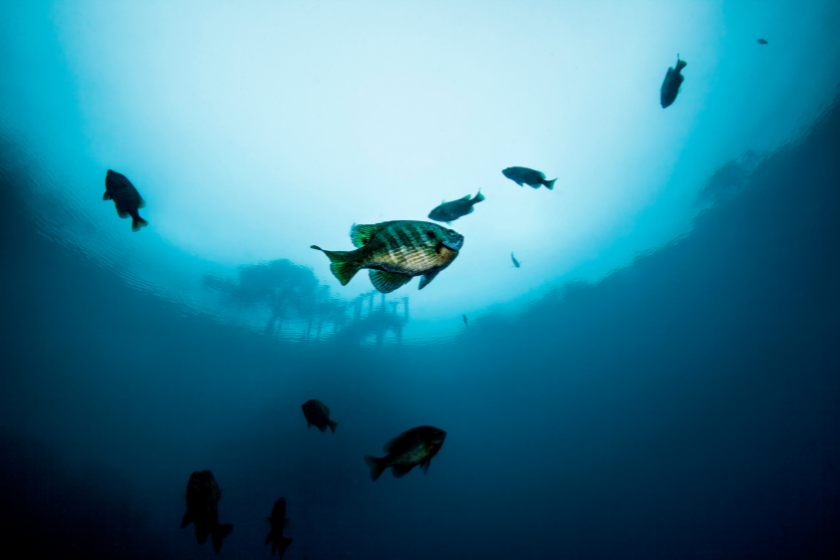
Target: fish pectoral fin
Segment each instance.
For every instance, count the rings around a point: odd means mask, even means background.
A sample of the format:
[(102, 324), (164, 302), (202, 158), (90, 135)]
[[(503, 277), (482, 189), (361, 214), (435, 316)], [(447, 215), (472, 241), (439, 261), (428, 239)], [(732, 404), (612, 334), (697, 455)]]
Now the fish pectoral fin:
[(403, 274), (371, 269), (370, 272), (370, 278), (373, 285), (376, 289), (382, 293), (389, 293), (399, 288), (407, 283), (411, 280), (411, 276)]
[(432, 272), (430, 272), (424, 275), (420, 283), (418, 290), (422, 290), (426, 286), (433, 280), (440, 271), (439, 269)]
[(351, 228), (350, 234), (351, 242), (355, 247), (360, 248), (367, 244), (377, 229), (377, 225), (354, 224)]
[(425, 475), (428, 471), (430, 464), (431, 460), (429, 457), (420, 463), (420, 465), (423, 470), (423, 471)]

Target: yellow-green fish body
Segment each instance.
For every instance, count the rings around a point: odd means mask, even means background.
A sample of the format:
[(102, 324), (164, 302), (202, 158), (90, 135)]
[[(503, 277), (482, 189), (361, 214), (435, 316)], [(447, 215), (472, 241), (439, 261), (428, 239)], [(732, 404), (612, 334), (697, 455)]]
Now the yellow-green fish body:
[(415, 276), (423, 276), (418, 289), (423, 289), (442, 270), (451, 264), (457, 256), (463, 244), (463, 236), (452, 230), (430, 222), (402, 220), (369, 225), (353, 225), (350, 234), (352, 243), (358, 248), (354, 251), (326, 251), (315, 245), (311, 248), (323, 251), (331, 261), (330, 270), (343, 286), (362, 268), (370, 268), (370, 278), (375, 288), (383, 293), (392, 292), (408, 282)]

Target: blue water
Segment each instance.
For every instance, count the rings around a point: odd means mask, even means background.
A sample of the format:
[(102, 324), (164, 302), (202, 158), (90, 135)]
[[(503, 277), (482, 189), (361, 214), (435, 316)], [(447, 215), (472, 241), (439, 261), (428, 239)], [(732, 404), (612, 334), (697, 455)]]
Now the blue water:
[[(39, 234), (23, 212), (17, 189), (35, 170), (5, 137), (2, 150), (2, 290), (2, 389), (0, 393), (0, 526), (7, 552), (21, 545), (21, 558), (45, 554), (67, 558), (204, 558), (214, 556), (211, 545), (197, 546), (191, 528), (179, 529), (186, 481), (193, 470), (212, 469), (223, 490), (219, 519), (235, 525), (218, 556), (232, 558), (269, 557), (262, 545), (273, 500), (286, 496), (293, 540), (285, 558), (836, 558), (840, 548), (840, 248), (840, 111), (830, 110), (801, 141), (763, 160), (750, 173), (721, 172), (706, 190), (718, 203), (703, 214), (689, 235), (642, 257), (595, 285), (567, 283), (512, 319), (486, 315), (455, 338), (432, 345), (360, 345), (352, 339), (302, 344), (223, 324), (135, 288), (85, 255)], [(426, 476), (416, 469), (400, 480), (388, 474), (371, 483), (363, 458), (405, 429), (424, 424), (442, 427), (449, 435)], [(307, 429), (299, 406), (311, 397), (326, 402), (339, 426), (335, 435)]]
[[(242, 144), (240, 153), (283, 146), (292, 182), (275, 189), (284, 204), (277, 217), (255, 194), (254, 216), (207, 214), (226, 193), (201, 206), (193, 183), (168, 183), (164, 177), (213, 176), (219, 168), (181, 172), (180, 162), (231, 157), (230, 177), (258, 167), (229, 155), (237, 142), (191, 130), (203, 148), (145, 123), (189, 106), (196, 87), (148, 104), (151, 115), (113, 109), (142, 99), (174, 77), (162, 72), (155, 87), (134, 91), (163, 64), (156, 56), (110, 99), (103, 59), (80, 57), (71, 39), (90, 36), (73, 16), (74, 3), (3, 6), (14, 18), (0, 24), (0, 56), (15, 72), (0, 73), (0, 535), (2, 558), (131, 559), (270, 558), (268, 515), (279, 496), (287, 501), (287, 559), (788, 559), (840, 559), (840, 104), (835, 79), (816, 70), (837, 68), (836, 44), (796, 43), (806, 17), (763, 47), (755, 43), (749, 10), (732, 19), (720, 59), (691, 57), (683, 92), (665, 114), (658, 105), (658, 82), (639, 95), (657, 111), (639, 144), (670, 139), (661, 159), (628, 163), (606, 149), (598, 165), (556, 156), (563, 173), (589, 180), (600, 166), (650, 176), (655, 187), (629, 195), (638, 178), (607, 188), (562, 176), (553, 192), (488, 183), (488, 200), (453, 227), (471, 228), (461, 259), (421, 293), (412, 284), (386, 296), (370, 291), (365, 273), (343, 288), (328, 275), (326, 259), (306, 247), (346, 236), (344, 218), (305, 215), (294, 206), (317, 200), (318, 211), (345, 212), (358, 194), (361, 214), (379, 196), (383, 204), (407, 204), (419, 189), (402, 186), (401, 200), (359, 191), (360, 184), (396, 193), (390, 159), (381, 168), (354, 161), (347, 169), (337, 150), (308, 156), (346, 173), (348, 183), (324, 196), (307, 162), (289, 165), (313, 140), (294, 131), (274, 145)], [(444, 429), (448, 436), (425, 475), (419, 467), (398, 480), (388, 472), (373, 483), (364, 455), (382, 456), (385, 442), (421, 424)], [(218, 521), (235, 525), (218, 554), (181, 525), (189, 473), (211, 469), (222, 490)], [(114, 155), (135, 169), (149, 199), (150, 226), (135, 235), (102, 198), (105, 172), (98, 162)], [(519, 235), (544, 217), (594, 227), (583, 213), (624, 195), (623, 208), (601, 214), (617, 221), (574, 240), (541, 237), (501, 249), (486, 240), (508, 229)], [(435, 137), (427, 154), (410, 152), (405, 181), (445, 183), (455, 168), (469, 176), (476, 153), (456, 154)], [(559, 146), (634, 144), (637, 129), (597, 130), (579, 140), (551, 127)], [(315, 397), (330, 407), (337, 432), (309, 430), (300, 405)], [(493, 149), (551, 152), (555, 147), (526, 137), (514, 112), (517, 141)], [(182, 127), (211, 115), (232, 130), (248, 117), (216, 113), (215, 106)], [(452, 120), (468, 106), (448, 102), (470, 89), (438, 93)], [(739, 154), (706, 176), (693, 174), (730, 148)], [(319, 237), (303, 244), (287, 236), (316, 222)], [(149, 44), (166, 51), (154, 32), (134, 47), (141, 61)], [(573, 273), (551, 276), (560, 257), (578, 261)], [(404, 115), (386, 106), (380, 125), (385, 132)], [(508, 210), (533, 207), (545, 212), (495, 221)], [(411, 31), (428, 41), (423, 32), (437, 14), (414, 7), (427, 21)], [(187, 39), (173, 65), (197, 56)], [(248, 185), (218, 180), (247, 201)], [(563, 95), (602, 92), (584, 81)], [(797, 60), (826, 46), (827, 61)], [(469, 41), (490, 37), (506, 21), (496, 22)], [(90, 63), (87, 78), (63, 56)], [(751, 62), (743, 83), (733, 57)], [(272, 260), (239, 256), (269, 247)], [(339, 28), (343, 13), (319, 6)], [(218, 107), (251, 104), (238, 94)], [(324, 88), (288, 90), (302, 99)], [(734, 138), (763, 148), (740, 152)], [(210, 31), (201, 40), (224, 51)], [(520, 194), (516, 207), (496, 202)], [(409, 145), (397, 134), (393, 153)], [(311, 137), (333, 125), (327, 116)], [(414, 49), (408, 41), (392, 62)], [(694, 29), (691, 46), (706, 45)], [(510, 267), (513, 249), (523, 268)], [(387, 99), (389, 80), (376, 86)]]

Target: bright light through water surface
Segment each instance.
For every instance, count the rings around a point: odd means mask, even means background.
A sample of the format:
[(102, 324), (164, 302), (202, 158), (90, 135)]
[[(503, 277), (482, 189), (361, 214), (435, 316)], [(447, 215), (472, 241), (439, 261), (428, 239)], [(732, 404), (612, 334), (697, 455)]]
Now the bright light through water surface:
[[(462, 315), (475, 319), (491, 311), (510, 313), (570, 279), (596, 282), (612, 271), (688, 232), (702, 207), (697, 201), (706, 179), (729, 160), (753, 163), (806, 129), (837, 88), (840, 48), (825, 52), (826, 37), (836, 34), (837, 4), (813, 1), (805, 11), (793, 2), (492, 2), (298, 2), (78, 1), (74, 2), (8, 2), (0, 6), (3, 34), (28, 47), (3, 70), (4, 124), (46, 154), (43, 165), (60, 189), (31, 184), (31, 209), (43, 230), (63, 243), (79, 247), (138, 286), (182, 303), (186, 308), (259, 329), (265, 325), (267, 309), (233, 311), (222, 302), (244, 266), (283, 260), (312, 271), (321, 300), (351, 301), (374, 290), (364, 270), (344, 288), (330, 273), (328, 259), (310, 245), (351, 251), (350, 226), (400, 219), (424, 220), (435, 205), (481, 192), (487, 199), (449, 226), (466, 237), (458, 258), (421, 292), (418, 279), (385, 297), (397, 310), (409, 297), (411, 318), (402, 335), (404, 341), (444, 338), (462, 330)], [(101, 198), (107, 168), (126, 174), (143, 196), (148, 227), (135, 234)], [(659, 103), (659, 85), (678, 56), (688, 63), (677, 102), (664, 110)], [(500, 173), (509, 166), (530, 166), (557, 180), (553, 190), (520, 187)], [(298, 337), (308, 321), (293, 317), (279, 336)], [(523, 265), (512, 267), (511, 252)]]

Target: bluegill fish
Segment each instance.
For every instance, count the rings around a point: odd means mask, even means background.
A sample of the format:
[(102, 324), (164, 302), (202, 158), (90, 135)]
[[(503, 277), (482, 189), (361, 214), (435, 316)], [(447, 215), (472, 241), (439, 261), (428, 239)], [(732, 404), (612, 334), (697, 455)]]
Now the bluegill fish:
[(550, 181), (545, 179), (545, 174), (536, 170), (524, 167), (515, 166), (506, 168), (502, 172), (504, 176), (521, 186), (526, 183), (533, 188), (537, 189), (541, 186), (545, 186), (547, 189), (552, 190), (556, 179)]
[(684, 76), (680, 72), (688, 64), (682, 60), (681, 61), (678, 54), (676, 68), (670, 66), (661, 87), (661, 107), (666, 108), (674, 102), (679, 92), (680, 87), (684, 80)]
[(186, 495), (187, 510), (182, 519), (181, 528), (185, 528), (190, 523), (194, 523), (197, 542), (202, 545), (211, 534), (212, 540), (216, 554), (220, 550), (223, 538), (231, 532), (233, 525), (229, 524), (220, 525), (218, 521), (218, 502), (221, 498), (221, 491), (211, 471), (206, 470), (201, 472), (193, 472), (189, 478)]
[(438, 453), (446, 436), (445, 431), (429, 426), (421, 426), (406, 431), (388, 442), (384, 447), (387, 456), (380, 458), (365, 455), (365, 461), (371, 468), (370, 476), (373, 481), (377, 480), (384, 470), (390, 467), (394, 476), (398, 478), (402, 477), (419, 464), (426, 474), (431, 460)]
[(140, 228), (148, 225), (148, 222), (139, 216), (138, 209), (145, 207), (145, 203), (132, 183), (123, 175), (108, 169), (106, 176), (106, 191), (103, 196), (103, 200), (113, 200), (120, 218), (132, 216), (132, 231), (139, 231)]
[(353, 251), (327, 251), (313, 244), (311, 248), (324, 252), (331, 261), (330, 270), (342, 285), (346, 285), (361, 268), (370, 269), (370, 279), (375, 288), (382, 293), (392, 292), (408, 282), (415, 276), (423, 276), (418, 289), (423, 289), (445, 268), (453, 262), (463, 245), (464, 237), (455, 231), (430, 222), (403, 220), (369, 225), (353, 225), (350, 233), (351, 241), (357, 249)]
[(468, 195), (460, 199), (449, 202), (444, 202), (432, 210), (428, 216), (432, 220), (440, 221), (448, 223), (474, 211), (474, 205), (479, 202), (483, 201), (486, 197), (479, 191), (475, 197)]
[(266, 539), (264, 546), (273, 541), (271, 552), (273, 556), (279, 547), (279, 558), (282, 558), (286, 549), (291, 544), (292, 540), (283, 536), (283, 529), (288, 523), (288, 519), (286, 519), (286, 499), (282, 497), (275, 501), (269, 521), (271, 525), (271, 530)]
[(323, 433), (328, 426), (334, 434), (338, 423), (329, 419), (330, 409), (317, 399), (311, 399), (302, 405), (302, 409), (309, 429), (313, 424)]

